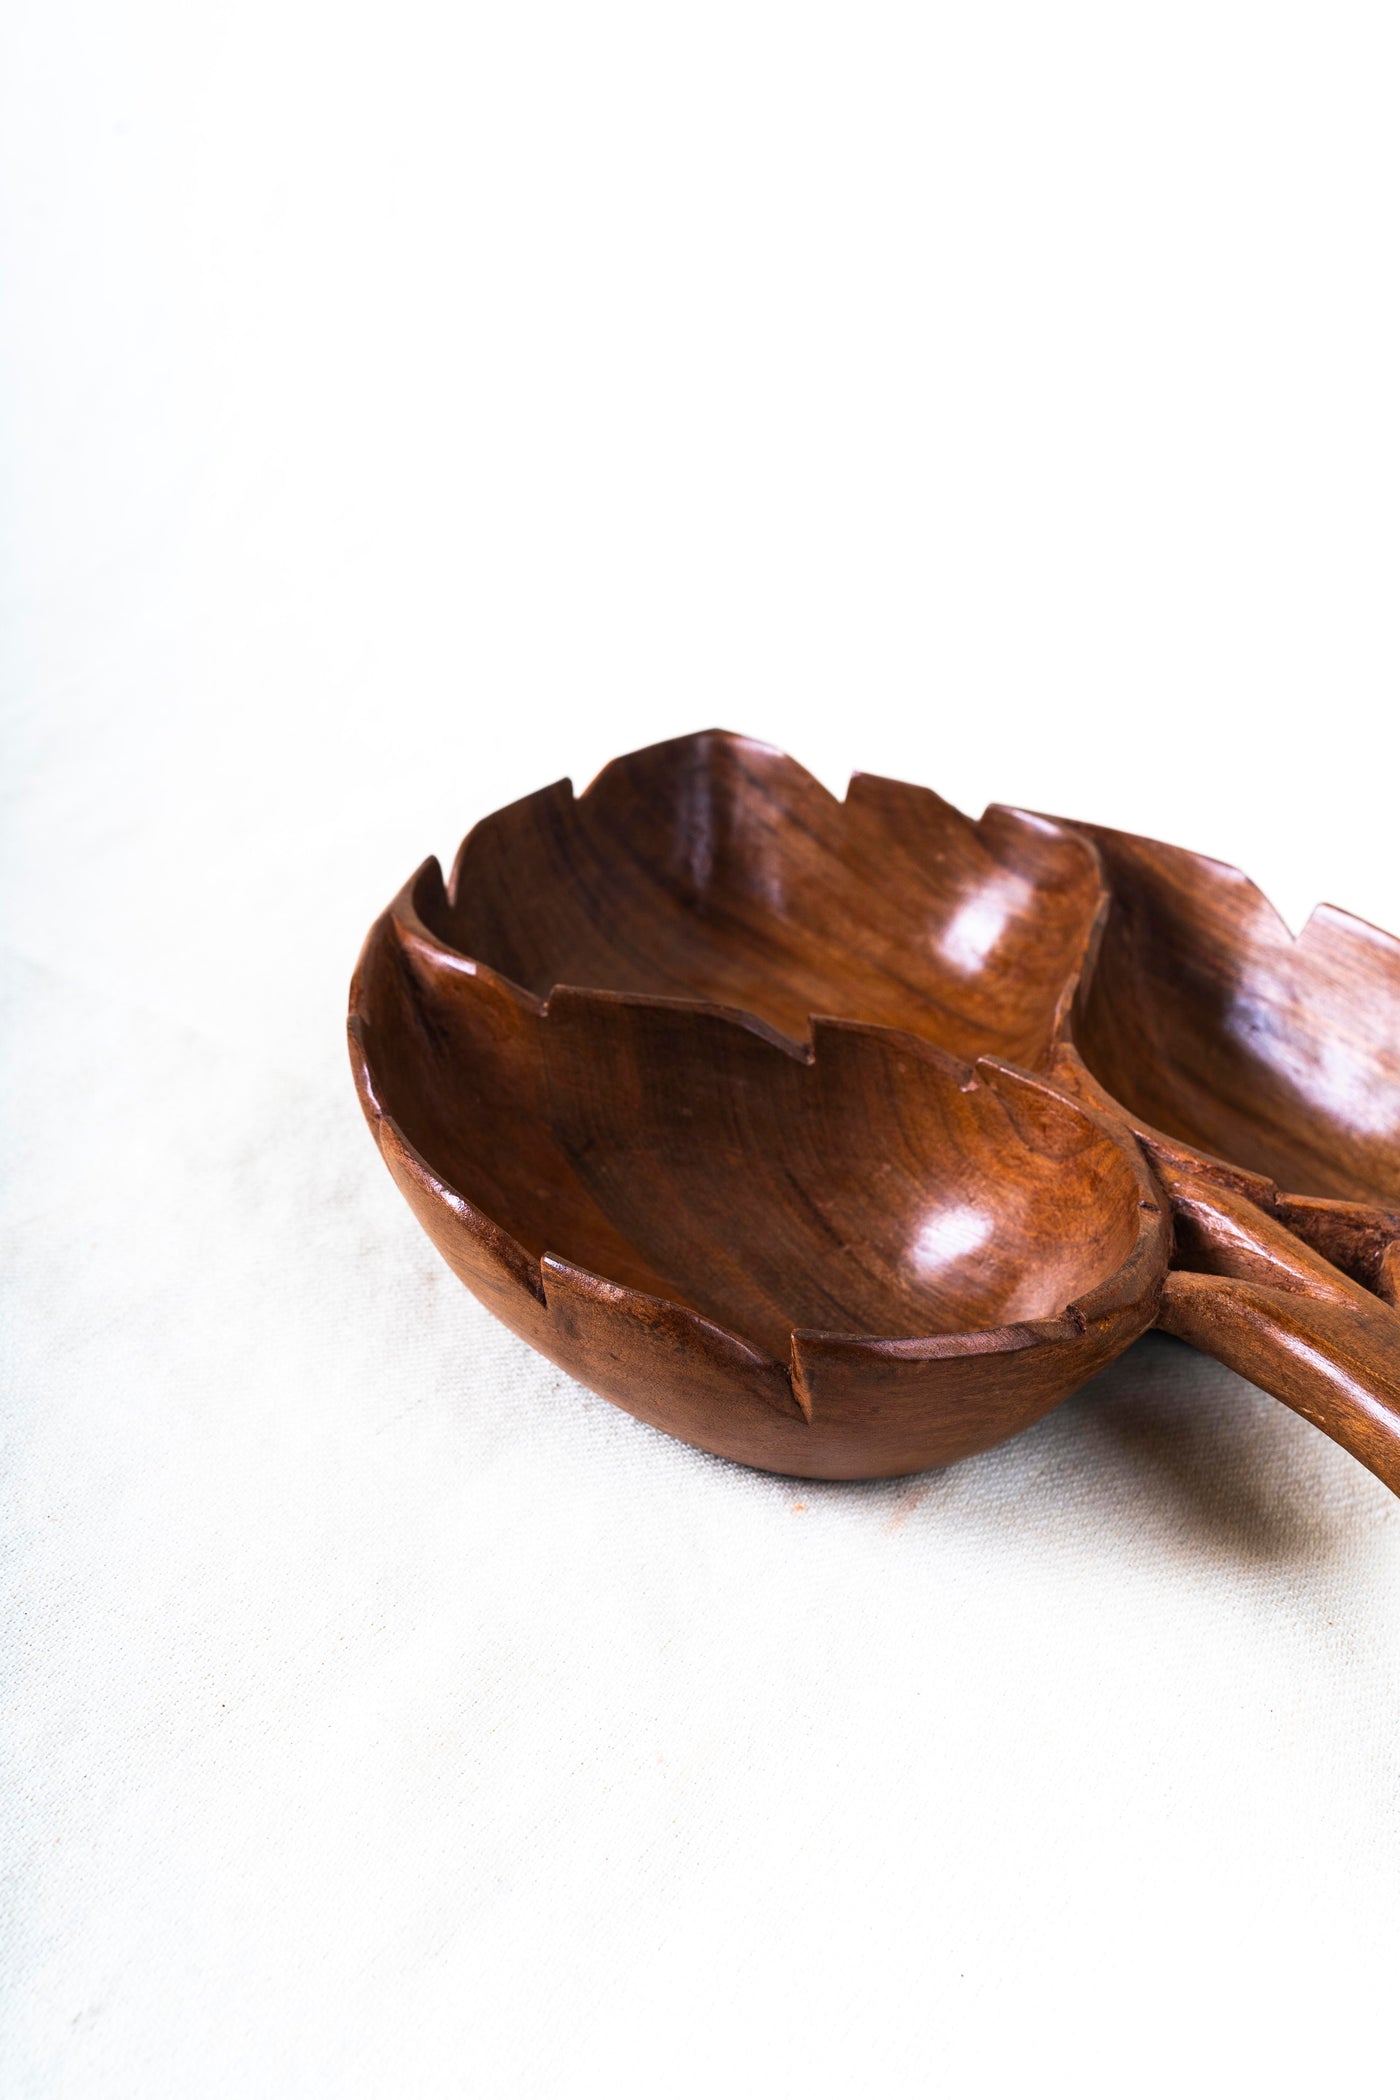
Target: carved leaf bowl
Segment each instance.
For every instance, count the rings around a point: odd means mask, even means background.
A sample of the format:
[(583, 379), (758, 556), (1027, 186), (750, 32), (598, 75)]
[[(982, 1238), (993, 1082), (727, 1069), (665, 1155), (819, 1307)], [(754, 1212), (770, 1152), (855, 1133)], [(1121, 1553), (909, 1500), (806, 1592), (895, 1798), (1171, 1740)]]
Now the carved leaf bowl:
[(708, 731), (613, 760), (580, 797), (563, 781), (489, 816), (466, 836), (446, 886), (436, 859), (424, 863), (407, 901), (428, 942), (543, 999), (557, 983), (703, 1000), (753, 1013), (794, 1040), (805, 1040), (814, 1013), (907, 1029), (966, 1059), (988, 1054), (1032, 1068), (1046, 1059), (1102, 903), (1095, 853), (1059, 822), (994, 806), (976, 823), (927, 789), (857, 774), (842, 802), (786, 755), (747, 738)]
[(1246, 1372), (1400, 1488), (1400, 1321), (1392, 1306), (1400, 1181), (1400, 974), (1395, 943), (1333, 913), (1297, 942), (1235, 871), (1126, 835), (995, 807), (975, 824), (927, 790), (856, 776), (844, 803), (767, 746), (714, 731), (615, 760), (582, 797), (562, 783), (499, 812), (467, 835), (448, 883), (429, 860), (371, 931), (351, 992), (350, 1049), (363, 1105), (394, 1178), (452, 1267), (492, 1309), (563, 1368), (643, 1419), (712, 1451), (798, 1476), (859, 1477), (920, 1470), (989, 1446), (1038, 1418), (1155, 1321)]
[(915, 1470), (975, 1452), (1037, 1419), (1150, 1323), (1167, 1256), (1166, 1214), (1141, 1157), (1115, 1126), (1043, 1081), (987, 1059), (972, 1068), (904, 1032), (819, 1020), (806, 1050), (755, 1023), (706, 1005), (560, 988), (541, 1006), (492, 981), (443, 986), (390, 914), (372, 939), (359, 976), (350, 1033), (361, 1093), (391, 1172), (451, 1266), (500, 1316), (561, 1366), (644, 1420), (725, 1455), (795, 1474), (852, 1477)]
[(1257, 886), (1232, 867), (1182, 849), (1096, 826), (1074, 826), (1100, 856), (1107, 891), (1100, 933), (1052, 1062), (1066, 1079), (1105, 1104), (1121, 1104), (1154, 1154), (1201, 1167), (1261, 1204), (1391, 1302), (1400, 1296), (1400, 940), (1330, 905), (1319, 906), (1296, 938)]

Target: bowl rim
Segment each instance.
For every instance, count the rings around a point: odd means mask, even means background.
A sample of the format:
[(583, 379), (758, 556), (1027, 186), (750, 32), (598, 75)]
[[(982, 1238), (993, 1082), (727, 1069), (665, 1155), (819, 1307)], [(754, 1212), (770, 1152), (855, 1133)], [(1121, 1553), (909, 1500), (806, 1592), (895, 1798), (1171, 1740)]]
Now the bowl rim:
[[(542, 1001), (493, 968), (443, 948), (422, 925), (412, 899), (421, 867), (371, 928), (352, 978), (347, 1025), (351, 1066), (362, 1111), (396, 1179), (407, 1178), (432, 1209), (449, 1213), (500, 1277), (551, 1311), (551, 1282), (582, 1279), (628, 1305), (660, 1307), (756, 1363), (787, 1373), (797, 1402), (810, 1421), (809, 1370), (816, 1356), (892, 1362), (984, 1357), (1079, 1341), (1137, 1310), (1150, 1322), (1171, 1255), (1170, 1209), (1145, 1156), (1124, 1122), (1050, 1077), (989, 1056), (963, 1061), (924, 1037), (876, 1023), (814, 1014), (809, 1042), (798, 1042), (747, 1010), (704, 1000), (559, 984)], [(538, 1258), (445, 1176), (411, 1140), (383, 1097), (372, 1057), (373, 1020), (367, 1005), (367, 967), (373, 948), (387, 940), (461, 986), (456, 996), (503, 996), (541, 1026), (575, 1005), (670, 1011), (743, 1029), (776, 1054), (813, 1066), (826, 1042), (839, 1033), (893, 1042), (964, 1087), (980, 1084), (1028, 1091), (1052, 1102), (1095, 1130), (1127, 1162), (1136, 1192), (1136, 1230), (1132, 1245), (1111, 1272), (1047, 1316), (939, 1334), (850, 1333), (792, 1326), (786, 1363), (735, 1329), (677, 1301), (639, 1290), (544, 1247)]]

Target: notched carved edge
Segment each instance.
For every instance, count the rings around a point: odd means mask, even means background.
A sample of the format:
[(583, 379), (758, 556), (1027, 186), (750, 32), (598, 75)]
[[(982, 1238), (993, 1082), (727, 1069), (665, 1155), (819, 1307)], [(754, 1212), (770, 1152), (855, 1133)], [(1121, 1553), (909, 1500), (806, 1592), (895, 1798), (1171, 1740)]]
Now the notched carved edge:
[[(353, 979), (347, 1031), (353, 1075), (363, 1111), (390, 1173), (455, 1274), (516, 1326), (537, 1327), (541, 1312), (562, 1352), (548, 1351), (574, 1376), (602, 1366), (577, 1362), (581, 1332), (570, 1315), (581, 1301), (603, 1325), (615, 1319), (712, 1362), (716, 1359), (760, 1387), (763, 1404), (812, 1428), (843, 1413), (822, 1404), (816, 1390), (826, 1369), (881, 1365), (929, 1366), (994, 1355), (1011, 1356), (1040, 1345), (1081, 1342), (1091, 1327), (1115, 1324), (1136, 1308), (1139, 1328), (1149, 1325), (1167, 1253), (1165, 1216), (1143, 1156), (1122, 1126), (1043, 1077), (988, 1057), (969, 1064), (919, 1036), (843, 1018), (814, 1017), (811, 1044), (797, 1044), (747, 1012), (685, 1000), (563, 986), (539, 1003), (493, 971), (456, 971), (525, 1006), (541, 1025), (581, 1018), (600, 1008), (655, 1008), (742, 1029), (771, 1051), (809, 1068), (835, 1043), (886, 1050), (891, 1044), (942, 1071), (965, 1090), (987, 1086), (1003, 1100), (1018, 1090), (1087, 1119), (1127, 1158), (1139, 1185), (1139, 1231), (1129, 1254), (1113, 1274), (1054, 1316), (957, 1334), (867, 1336), (794, 1329), (786, 1363), (689, 1307), (612, 1281), (546, 1250), (538, 1261), (509, 1233), (439, 1174), (407, 1137), (377, 1093), (371, 1051), (372, 1023), (363, 1010), (364, 955)], [(394, 940), (411, 963), (435, 964), (391, 908), (372, 929), (363, 955), (379, 940)], [(444, 1213), (472, 1247), (475, 1262), (455, 1258), (440, 1236)], [(531, 1331), (526, 1337), (545, 1347), (549, 1338)], [(509, 1298), (524, 1300), (510, 1320)], [(582, 1353), (596, 1357), (595, 1336)]]
[[(945, 828), (971, 839), (1006, 872), (1024, 880), (1045, 877), (1045, 871), (1029, 848), (1033, 840), (1079, 857), (1081, 876), (1098, 887), (1097, 914), (1105, 905), (1097, 853), (1075, 828), (1060, 819), (992, 802), (976, 820), (929, 787), (855, 770), (843, 795), (839, 795), (779, 747), (723, 729), (709, 729), (662, 741), (608, 761), (579, 793), (566, 776), (483, 817), (460, 841), (446, 882), (436, 855), (423, 864), (413, 882), (430, 874), (444, 917), (457, 908), (475, 856), (494, 853), (509, 861), (513, 831), (528, 825), (530, 812), (549, 812), (555, 825), (571, 826), (582, 807), (606, 802), (613, 787), (681, 771), (687, 756), (710, 745), (755, 767), (747, 775), (764, 798), (785, 804), (795, 814), (817, 802), (828, 811), (897, 814), (916, 808)], [(433, 929), (414, 901), (423, 939), (480, 970), (489, 969)], [(1056, 1002), (1055, 1022), (1073, 993), (1083, 969), (1084, 952), (1076, 955)], [(1093, 934), (1090, 925), (1080, 948), (1086, 951)]]
[[(1055, 817), (1048, 820), (1078, 836), (1100, 851), (1120, 846), (1151, 857), (1168, 867), (1175, 863), (1195, 873), (1207, 875), (1223, 888), (1245, 894), (1287, 945), (1326, 955), (1337, 936), (1378, 944), (1390, 964), (1400, 973), (1400, 936), (1327, 901), (1317, 902), (1296, 934), (1270, 896), (1249, 875), (1234, 864), (1196, 850), (1085, 820)], [(1111, 877), (1105, 877), (1111, 897)]]
[(1400, 1211), (1356, 1200), (1305, 1197), (1288, 1192), (1269, 1176), (1179, 1139), (1131, 1111), (1104, 1087), (1086, 1064), (1072, 1033), (1075, 1005), (1091, 979), (1114, 898), (1113, 875), (1104, 858), (1116, 848), (1191, 875), (1203, 872), (1226, 889), (1245, 893), (1287, 947), (1324, 961), (1336, 956), (1339, 943), (1361, 941), (1375, 950), (1400, 987), (1400, 937), (1330, 903), (1317, 903), (1296, 935), (1266, 892), (1236, 865), (1191, 849), (1080, 819), (1050, 818), (1051, 822), (1080, 837), (1095, 855), (1101, 869), (1103, 901), (1077, 973), (1058, 1009), (1047, 1070), (1071, 1093), (1123, 1119), (1160, 1173), (1195, 1172), (1255, 1205), (1356, 1282), (1391, 1305), (1400, 1305)]

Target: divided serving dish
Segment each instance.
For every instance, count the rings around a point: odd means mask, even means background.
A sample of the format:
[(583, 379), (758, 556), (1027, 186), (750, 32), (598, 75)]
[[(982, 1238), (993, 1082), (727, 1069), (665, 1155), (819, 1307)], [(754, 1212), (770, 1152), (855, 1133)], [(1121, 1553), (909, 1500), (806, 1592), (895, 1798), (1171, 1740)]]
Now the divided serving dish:
[(1400, 942), (1325, 906), (1296, 940), (1246, 878), (1201, 856), (1096, 827), (993, 806), (976, 824), (926, 789), (856, 775), (843, 802), (769, 746), (713, 731), (615, 760), (581, 797), (560, 783), (485, 819), (464, 840), (449, 881), (427, 860), (371, 930), (352, 985), (348, 1031), (359, 1097), (391, 1173), (448, 1263), (491, 1309), (565, 1370), (640, 1418), (707, 1450), (784, 1473), (837, 1479), (907, 1473), (976, 1452), (1031, 1424), (1155, 1323), (1219, 1357), (1306, 1416), (1400, 1490)]

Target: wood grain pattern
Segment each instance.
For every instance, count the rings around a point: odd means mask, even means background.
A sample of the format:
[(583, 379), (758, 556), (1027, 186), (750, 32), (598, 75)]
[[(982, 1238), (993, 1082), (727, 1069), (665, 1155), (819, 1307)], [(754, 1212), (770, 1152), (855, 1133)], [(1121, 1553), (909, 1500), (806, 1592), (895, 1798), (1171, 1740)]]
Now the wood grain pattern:
[[(580, 798), (564, 782), (496, 814), (467, 836), (448, 883), (429, 860), (370, 934), (352, 992), (351, 1053), (365, 1111), (396, 1181), (460, 1277), (534, 1346), (636, 1415), (710, 1450), (795, 1474), (850, 1477), (914, 1470), (983, 1448), (1033, 1421), (1154, 1320), (1229, 1362), (1325, 1429), (1400, 1492), (1400, 944), (1329, 909), (1295, 942), (1259, 893), (1232, 869), (1124, 834), (996, 808), (974, 824), (929, 791), (857, 776), (844, 803), (767, 746), (711, 731), (616, 760)], [(1177, 1241), (1170, 1275), (1168, 1206), (1133, 1139), (1167, 1188)]]
[(1074, 825), (1101, 858), (1106, 886), (1105, 913), (1050, 1065), (1067, 1084), (1103, 1105), (1120, 1104), (1154, 1157), (1191, 1167), (1250, 1198), (1392, 1304), (1400, 1288), (1400, 941), (1332, 907), (1320, 906), (1296, 939), (1261, 892), (1235, 869), (1185, 850), (1095, 826)]
[(1235, 869), (1196, 854), (1128, 835), (1084, 826), (1102, 859), (1110, 898), (1097, 957), (1076, 1000), (1073, 1032), (1079, 1051), (1104, 1088), (1143, 1122), (1300, 1195), (1400, 1208), (1400, 941), (1332, 907), (1320, 906), (1296, 939), (1261, 892)]
[(713, 1451), (798, 1475), (858, 1477), (916, 1470), (982, 1449), (1035, 1420), (1151, 1323), (1168, 1256), (1166, 1211), (1137, 1150), (1114, 1125), (1044, 1081), (986, 1059), (973, 1068), (904, 1033), (845, 1022), (819, 1023), (805, 1052), (760, 1024), (699, 1004), (563, 989), (543, 1005), (494, 977), (444, 971), (405, 898), (371, 933), (352, 994), (351, 1049), (365, 1109), (393, 1175), (451, 1266), (504, 1320), (564, 1368), (641, 1418)]
[(1164, 1165), (1160, 1170), (1172, 1202), (1175, 1231), (1174, 1271), (1165, 1280), (1158, 1325), (1201, 1348), (1274, 1394), (1352, 1452), (1395, 1492), (1400, 1493), (1400, 1329), (1392, 1310), (1246, 1198), (1210, 1178)]
[(976, 824), (928, 790), (857, 774), (841, 803), (789, 757), (751, 740), (711, 731), (639, 752), (610, 763), (581, 797), (562, 781), (485, 819), (465, 838), (446, 887), (435, 859), (421, 869), (413, 902), (426, 934), (543, 999), (559, 983), (704, 1000), (753, 1013), (795, 1040), (805, 1040), (814, 1013), (909, 1029), (963, 1058), (988, 1054), (1033, 1067), (1044, 1059), (1102, 901), (1095, 856), (1067, 829), (1046, 819), (994, 807)]

